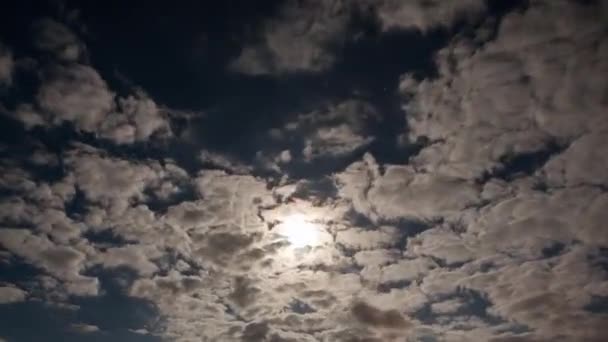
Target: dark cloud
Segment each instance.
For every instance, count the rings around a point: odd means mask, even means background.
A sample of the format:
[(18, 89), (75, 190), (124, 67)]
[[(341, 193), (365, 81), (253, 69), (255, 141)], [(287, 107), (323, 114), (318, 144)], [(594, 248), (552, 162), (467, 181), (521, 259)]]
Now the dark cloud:
[(7, 49), (4, 45), (0, 43), (0, 86), (11, 85), (12, 81), (12, 77), (14, 66), (14, 62), (13, 57), (11, 51)]
[(247, 74), (254, 75), (291, 73), (298, 72), (320, 72), (332, 66), (336, 58), (332, 50), (343, 43), (345, 34), (347, 33), (350, 14), (352, 4), (342, 1), (332, 1), (319, 2), (311, 1), (287, 1), (279, 10), (277, 16), (264, 23), (260, 33), (259, 41), (249, 46), (245, 46), (238, 57), (231, 65), (233, 70)]
[(351, 312), (357, 320), (364, 324), (377, 327), (394, 328), (402, 329), (406, 328), (411, 324), (396, 310), (382, 311), (364, 302), (357, 302), (352, 307)]
[(270, 329), (267, 323), (250, 323), (244, 329), (242, 337), (242, 341), (260, 342), (265, 341)]

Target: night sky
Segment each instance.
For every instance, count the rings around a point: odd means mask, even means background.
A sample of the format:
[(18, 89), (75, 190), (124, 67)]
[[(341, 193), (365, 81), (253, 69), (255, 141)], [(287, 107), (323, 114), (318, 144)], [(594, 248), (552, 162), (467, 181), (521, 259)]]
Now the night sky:
[(0, 8), (0, 342), (42, 341), (181, 342), (608, 342), (608, 0), (386, 0), (54, 1), (8, 0)]

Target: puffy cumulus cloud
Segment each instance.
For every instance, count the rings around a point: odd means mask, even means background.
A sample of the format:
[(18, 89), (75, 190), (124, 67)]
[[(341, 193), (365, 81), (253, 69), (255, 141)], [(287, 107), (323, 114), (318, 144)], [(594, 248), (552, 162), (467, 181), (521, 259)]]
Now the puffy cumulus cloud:
[(130, 205), (145, 202), (149, 197), (148, 191), (161, 198), (172, 195), (171, 193), (179, 190), (179, 184), (187, 178), (187, 173), (169, 160), (161, 162), (149, 160), (138, 162), (109, 156), (102, 151), (83, 144), (74, 144), (72, 149), (68, 150), (63, 156), (67, 172), (75, 184), (84, 194), (88, 200), (113, 213), (119, 213), (127, 209)]
[(276, 16), (263, 23), (256, 42), (245, 46), (238, 57), (231, 64), (232, 70), (250, 75), (279, 74), (301, 72), (319, 72), (327, 69), (332, 66), (336, 58), (333, 50), (344, 42), (348, 27), (352, 2), (333, 1), (287, 1), (280, 7)]
[(165, 300), (170, 300), (172, 298), (181, 294), (187, 294), (192, 292), (201, 287), (205, 284), (203, 279), (198, 276), (185, 276), (173, 270), (168, 276), (155, 276), (152, 278), (145, 278), (137, 280), (133, 285), (130, 290), (133, 295), (140, 297), (147, 297), (151, 299), (158, 298)]
[(507, 15), (501, 23), (495, 39), (477, 47), (474, 42), (458, 38), (437, 55), (440, 77), (419, 82), (408, 76), (404, 77), (400, 88), (409, 98), (405, 106), (412, 139), (426, 138), (431, 144), (413, 159), (414, 164), (427, 170), (464, 178), (474, 178), (505, 167), (505, 163), (518, 155), (549, 150), (552, 144), (567, 146), (580, 139), (572, 148), (593, 142), (596, 150), (604, 146), (602, 139), (584, 136), (588, 134), (601, 134), (606, 129), (605, 104), (606, 83), (602, 76), (607, 68), (608, 41), (605, 37), (606, 21), (605, 3), (601, 2), (596, 5), (605, 8), (597, 10), (594, 6), (564, 1), (533, 1), (524, 13), (513, 12)]
[(381, 23), (384, 30), (403, 29), (417, 29), (423, 31), (442, 26), (449, 26), (460, 20), (469, 20), (474, 19), (482, 15), (485, 11), (485, 2), (481, 0), (470, 0), (453, 2), (449, 1), (433, 0), (381, 0), (377, 2), (372, 2), (376, 9), (377, 15)]
[(151, 260), (160, 258), (163, 254), (156, 246), (152, 245), (139, 244), (137, 245), (130, 245), (123, 247), (112, 247), (101, 251), (91, 258), (93, 263), (98, 262), (108, 269), (124, 266), (128, 267), (143, 275), (150, 275), (159, 270), (156, 264), (150, 261)]
[(437, 227), (425, 231), (418, 235), (408, 240), (407, 251), (415, 255), (428, 256), (442, 261), (449, 265), (463, 263), (470, 261), (476, 258), (476, 249), (468, 244), (472, 243), (464, 237), (457, 233), (447, 227)]
[(603, 153), (608, 144), (605, 132), (603, 130), (596, 132), (592, 132), (585, 134), (573, 141), (565, 151), (551, 159), (542, 170), (548, 184), (558, 187), (563, 186), (582, 186), (586, 185), (591, 186), (595, 185), (600, 186), (608, 184), (608, 179), (604, 171), (608, 168), (608, 160), (604, 157)]
[(599, 341), (606, 338), (605, 329), (600, 328), (605, 318), (600, 315), (595, 315), (586, 310), (585, 306), (592, 301), (591, 296), (606, 292), (606, 272), (590, 264), (588, 260), (591, 250), (582, 246), (575, 246), (552, 262), (545, 260), (536, 260), (519, 265), (515, 264), (507, 265), (499, 270), (483, 273), (477, 273), (462, 280), (462, 284), (486, 292), (494, 304), (491, 310), (535, 329), (534, 337), (543, 340), (551, 339)]
[[(223, 171), (206, 170), (199, 173), (195, 181), (196, 188), (201, 199), (199, 203), (199, 211), (207, 212), (200, 218), (208, 221), (208, 226), (228, 226), (233, 225), (239, 227), (244, 231), (250, 230), (255, 232), (262, 225), (258, 216), (258, 208), (273, 205), (275, 201), (264, 180), (248, 175), (230, 175)], [(190, 211), (191, 215), (195, 215), (195, 212)]]
[[(320, 196), (313, 181), (267, 180), (240, 169), (228, 158), (206, 151), (200, 156), (205, 168), (192, 177), (169, 160), (128, 160), (79, 144), (58, 156), (63, 173), (55, 182), (42, 182), (18, 166), (2, 162), (1, 185), (10, 196), (0, 204), (1, 220), (8, 228), (0, 230), (3, 260), (15, 256), (45, 272), (37, 280), (42, 288), (67, 294), (97, 294), (97, 280), (87, 275), (91, 269), (131, 268), (134, 279), (124, 282), (124, 294), (154, 303), (163, 319), (150, 331), (174, 341), (383, 341), (426, 340), (453, 341), (605, 341), (604, 314), (593, 312), (598, 299), (608, 296), (608, 276), (605, 266), (607, 200), (604, 168), (605, 82), (598, 76), (605, 66), (605, 25), (599, 18), (607, 12), (592, 8), (602, 2), (532, 1), (526, 10), (506, 14), (493, 41), (471, 41), (460, 35), (437, 55), (438, 75), (424, 80), (404, 76), (400, 85), (409, 127), (408, 137), (423, 148), (404, 165), (380, 164), (370, 153), (330, 177), (331, 193)], [(366, 145), (373, 137), (368, 130), (378, 115), (368, 103), (352, 100), (299, 116), (270, 133), (275, 142), (297, 142), (300, 152), (280, 146), (268, 153), (274, 163), (340, 157)], [(90, 122), (92, 132), (103, 132), (105, 117), (92, 108), (102, 103), (112, 110), (138, 112), (138, 104), (121, 104), (102, 82), (92, 82), (91, 95), (109, 94), (109, 101), (87, 103), (83, 111), (95, 119), (88, 121), (74, 116), (69, 120), (83, 129)], [(450, 4), (426, 2), (444, 8), (420, 20), (412, 9), (410, 23), (399, 26), (423, 29), (461, 20), (460, 9), (476, 3)], [(264, 74), (323, 69), (309, 60), (285, 65), (272, 42), (288, 39), (263, 32), (265, 51), (277, 60)], [(297, 229), (316, 229), (316, 241), (298, 247), (283, 229), (291, 223)], [(542, 159), (533, 170), (520, 171), (521, 158)], [(84, 208), (76, 213), (66, 212), (66, 203), (76, 200)], [(31, 297), (37, 292), (28, 284), (14, 283)], [(187, 187), (188, 197), (173, 196), (181, 187)], [(318, 30), (316, 18), (304, 33)], [(95, 235), (109, 231), (111, 239)], [(418, 6), (413, 1), (400, 6)], [(273, 25), (288, 25), (278, 20)]]
[(269, 134), (275, 143), (302, 146), (301, 150), (293, 154), (288, 150), (282, 150), (276, 158), (278, 163), (288, 163), (298, 157), (306, 161), (312, 161), (318, 158), (329, 158), (345, 156), (371, 143), (375, 138), (370, 131), (370, 127), (380, 119), (378, 112), (371, 104), (360, 100), (351, 99), (340, 103), (328, 106), (325, 110), (312, 112), (300, 115), (294, 120), (287, 122), (283, 127), (270, 130)]
[(469, 225), (469, 232), (477, 234), (479, 238), (488, 249), (487, 253), (493, 253), (497, 250), (513, 253), (541, 253), (543, 248), (548, 247), (555, 243), (562, 243), (567, 244), (573, 241), (581, 241), (586, 244), (603, 246), (608, 245), (608, 235), (603, 227), (606, 206), (608, 202), (607, 194), (602, 190), (586, 187), (578, 187), (569, 189), (559, 189), (549, 194), (542, 192), (532, 192), (528, 194), (519, 194), (513, 197), (497, 202), (493, 205), (482, 209), (475, 220)]
[(24, 301), (27, 296), (27, 292), (26, 292), (21, 289), (17, 287), (11, 286), (0, 286), (0, 304), (14, 303)]
[(43, 111), (48, 112), (51, 116), (46, 119), (52, 124), (59, 124), (63, 121), (73, 122), (79, 129), (90, 132), (94, 131), (114, 106), (114, 95), (108, 88), (105, 82), (94, 68), (84, 65), (74, 65), (66, 67), (58, 67), (52, 71), (48, 80), (41, 85), (37, 97), (38, 103)]
[(351, 201), (355, 210), (375, 220), (380, 219), (393, 219), (406, 218), (428, 220), (449, 216), (457, 216), (464, 209), (481, 203), (480, 190), (476, 184), (461, 179), (430, 173), (417, 172), (415, 168), (405, 165), (387, 165), (383, 173), (379, 169), (377, 164), (371, 155), (367, 155), (362, 162), (356, 162), (350, 166), (343, 172), (336, 174), (335, 178), (338, 183), (340, 195)]
[(367, 230), (359, 228), (354, 228), (338, 231), (336, 234), (336, 243), (340, 244), (348, 248), (359, 250), (366, 250), (392, 246), (398, 242), (399, 232), (394, 227), (384, 226), (376, 230)]
[(1, 43), (0, 44), (0, 85), (12, 85), (12, 77), (14, 66), (14, 62), (12, 54), (10, 50)]
[[(583, 3), (565, 1), (531, 1), (526, 11), (507, 13), (492, 41), (472, 41), (458, 36), (437, 55), (438, 77), (420, 80), (405, 75), (400, 83), (411, 140), (423, 144), (421, 151), (412, 157), (407, 165), (379, 165), (370, 154), (334, 175), (339, 197), (355, 211), (377, 224), (401, 220), (423, 221), (428, 225), (423, 232), (398, 231), (407, 244), (403, 251), (394, 251), (392, 246), (379, 244), (353, 254), (365, 287), (358, 295), (382, 311), (397, 310), (412, 317), (413, 327), (401, 336), (452, 341), (480, 340), (489, 341), (602, 340), (606, 338), (601, 325), (604, 315), (589, 309), (606, 291), (606, 272), (600, 260), (608, 243), (603, 225), (606, 210), (605, 175), (606, 92), (607, 82), (600, 76), (606, 68), (606, 6), (605, 2)], [(466, 293), (471, 290), (479, 294), (477, 306), (485, 307), (484, 313), (474, 312)], [(553, 26), (562, 20), (565, 25)], [(342, 240), (338, 231), (336, 241)]]
[(43, 269), (53, 276), (62, 281), (66, 292), (75, 295), (96, 295), (98, 290), (98, 281), (96, 278), (85, 276), (81, 274), (85, 267), (86, 255), (90, 252), (85, 243), (81, 243), (70, 245), (59, 245), (50, 240), (46, 236), (35, 234), (28, 230), (22, 229), (4, 228), (0, 230), (0, 245), (10, 252), (24, 259), (28, 262)]
[(432, 269), (437, 267), (436, 263), (429, 259), (421, 258), (414, 259), (403, 259), (395, 263), (383, 267), (380, 279), (381, 283), (392, 283), (404, 281), (410, 282), (415, 280), (420, 279)]
[(326, 71), (335, 63), (345, 42), (352, 38), (349, 30), (353, 17), (362, 16), (372, 20), (377, 20), (385, 31), (396, 29), (415, 29), (425, 31), (438, 27), (451, 25), (461, 20), (472, 21), (480, 17), (486, 10), (485, 2), (481, 0), (470, 0), (455, 2), (411, 0), (404, 1), (394, 0), (372, 1), (368, 0), (346, 1), (338, 0), (322, 1), (309, 0), (305, 1), (285, 1), (273, 17), (262, 23), (256, 40), (244, 46), (238, 57), (230, 64), (230, 68), (234, 71), (250, 75), (277, 75), (302, 72), (315, 73)]
[(34, 39), (33, 43), (35, 47), (43, 51), (51, 54), (58, 59), (65, 61), (78, 61), (83, 54), (85, 50), (84, 44), (81, 42), (73, 31), (63, 24), (49, 18), (45, 18), (34, 23), (33, 27)]
[(60, 125), (65, 122), (72, 122), (77, 130), (93, 133), (102, 138), (108, 139), (118, 144), (126, 144), (148, 140), (153, 134), (167, 135), (171, 132), (168, 120), (168, 113), (162, 109), (142, 91), (137, 91), (132, 95), (125, 97), (118, 97), (108, 87), (106, 83), (96, 70), (87, 65), (77, 64), (71, 64), (62, 66), (55, 66), (48, 72), (39, 89), (36, 97), (38, 105), (24, 104), (20, 105), (14, 113), (15, 117), (24, 123), (27, 128), (38, 126), (49, 126)]
[(456, 179), (429, 174), (415, 173), (409, 167), (397, 166), (389, 166), (384, 174), (373, 184), (368, 193), (369, 200), (374, 204), (376, 212), (382, 217), (389, 218), (409, 217), (427, 219), (455, 214), (466, 208), (479, 202), (479, 191), (474, 184)]

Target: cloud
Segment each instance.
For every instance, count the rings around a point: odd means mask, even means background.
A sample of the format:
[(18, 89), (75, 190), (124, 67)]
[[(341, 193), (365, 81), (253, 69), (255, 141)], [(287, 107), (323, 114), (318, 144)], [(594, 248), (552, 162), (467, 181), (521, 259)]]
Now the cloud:
[(0, 43), (0, 86), (5, 85), (12, 85), (12, 77), (14, 66), (14, 62), (12, 54), (10, 50), (6, 47)]
[(345, 39), (350, 18), (349, 10), (352, 4), (342, 1), (287, 1), (280, 7), (276, 16), (263, 23), (258, 41), (244, 47), (238, 57), (230, 65), (231, 69), (238, 72), (251, 75), (277, 75), (287, 73), (310, 72), (314, 73), (323, 71), (331, 67), (336, 59), (333, 50), (342, 44)]
[(485, 12), (485, 2), (480, 0), (470, 0), (454, 3), (435, 0), (429, 1), (408, 1), (390, 0), (370, 1), (366, 0), (350, 1), (333, 0), (329, 1), (286, 1), (273, 17), (262, 23), (257, 39), (243, 47), (238, 57), (230, 64), (230, 68), (234, 71), (250, 75), (278, 75), (296, 73), (319, 73), (330, 69), (339, 58), (341, 49), (350, 38), (349, 29), (354, 17), (358, 16), (372, 20), (377, 20), (385, 31), (400, 29), (414, 29), (425, 31), (438, 27), (449, 26), (461, 20), (472, 21), (482, 16)]
[(74, 247), (68, 246), (57, 245), (44, 236), (36, 235), (29, 231), (24, 229), (16, 229), (4, 228), (0, 230), (0, 245), (10, 252), (23, 258), (32, 264), (43, 269), (52, 275), (63, 281), (66, 291), (71, 294), (84, 296), (89, 295), (96, 295), (98, 290), (98, 279), (81, 275), (86, 257), (86, 253), (78, 249), (83, 249), (87, 246), (79, 245)]
[(111, 140), (118, 144), (126, 144), (147, 140), (154, 134), (170, 134), (170, 129), (167, 116), (146, 94), (141, 91), (127, 97), (117, 97), (108, 87), (106, 83), (97, 72), (90, 66), (78, 64), (67, 66), (56, 66), (50, 71), (49, 76), (41, 85), (37, 97), (37, 102), (40, 112), (34, 106), (26, 104), (21, 105), (15, 113), (16, 117), (24, 122), (28, 128), (39, 125), (45, 126), (60, 125), (64, 122), (72, 122), (78, 130), (94, 133), (100, 137)]
[(27, 292), (24, 291), (16, 287), (12, 286), (0, 286), (0, 304), (4, 304), (13, 303), (24, 301), (27, 296)]
[[(506, 14), (492, 40), (482, 41), (460, 34), (437, 54), (438, 74), (427, 79), (403, 74), (399, 87), (408, 124), (407, 139), (421, 148), (402, 164), (386, 164), (369, 153), (327, 178), (297, 181), (267, 178), (219, 153), (197, 149), (203, 169), (187, 172), (170, 159), (147, 159), (158, 152), (128, 154), (136, 147), (114, 146), (106, 151), (76, 142), (50, 154), (43, 152), (0, 164), (3, 197), (0, 206), (2, 262), (15, 266), (17, 260), (34, 267), (34, 279), (1, 284), (0, 301), (16, 302), (31, 298), (64, 305), (89, 301), (74, 297), (101, 296), (93, 301), (105, 301), (112, 289), (102, 274), (127, 270), (128, 277), (114, 277), (124, 297), (154, 304), (160, 314), (157, 324), (131, 328), (174, 341), (401, 341), (406, 340), (473, 341), (603, 340), (605, 315), (589, 309), (608, 294), (605, 264), (607, 195), (604, 156), (606, 142), (605, 83), (594, 71), (605, 68), (605, 24), (598, 20), (606, 13), (579, 2), (534, 0), (524, 10)], [(69, 122), (74, 128), (120, 144), (147, 141), (163, 131), (168, 123), (162, 109), (143, 93), (118, 98), (92, 67), (65, 60), (43, 80), (36, 103), (20, 107), (20, 116), (27, 124), (51, 126)], [(274, 144), (261, 152), (280, 167), (351, 157), (374, 141), (371, 128), (380, 118), (379, 111), (367, 102), (347, 99), (284, 121), (269, 133)], [(261, 30), (261, 43), (244, 49), (263, 49), (274, 65), (257, 61), (245, 72), (272, 74), (325, 71), (336, 59), (328, 45), (340, 42), (352, 14), (339, 2), (288, 4)], [(456, 4), (381, 1), (373, 13), (386, 16), (391, 6), (398, 6), (382, 22), (386, 30), (411, 29), (427, 30), (475, 17), (482, 9), (473, 1)], [(295, 249), (280, 232), (292, 215), (301, 215), (318, 233), (316, 244)], [(307, 51), (331, 53), (322, 63), (304, 53), (300, 60), (282, 54), (299, 43)], [(294, 31), (284, 30), (290, 20), (307, 22), (300, 41), (293, 42)], [(71, 328), (94, 333), (96, 326), (76, 322)]]
[(364, 302), (355, 302), (351, 309), (353, 315), (357, 320), (363, 324), (377, 327), (396, 328), (401, 329), (409, 327), (409, 322), (396, 310), (382, 311)]
[(380, 118), (376, 108), (364, 101), (354, 99), (350, 99), (339, 103), (329, 105), (326, 109), (298, 115), (295, 120), (291, 120), (279, 128), (270, 129), (269, 134), (274, 143), (288, 148), (292, 146), (302, 146), (296, 154), (286, 150), (279, 151), (276, 160), (280, 163), (289, 163), (296, 158), (309, 162), (324, 158), (333, 158), (346, 156), (369, 145), (375, 138), (370, 131), (370, 126), (378, 122)]
[(40, 87), (37, 97), (38, 102), (42, 110), (52, 115), (48, 120), (54, 124), (58, 124), (62, 121), (72, 121), (79, 129), (93, 133), (114, 106), (114, 95), (108, 88), (105, 82), (93, 68), (85, 65), (74, 65), (69, 67), (58, 67), (52, 71), (48, 80)]
[[(606, 39), (602, 32), (605, 28), (602, 11), (596, 11), (590, 6), (572, 4), (566, 1), (534, 1), (525, 13), (514, 12), (507, 15), (501, 23), (496, 39), (476, 48), (473, 42), (463, 39), (456, 39), (438, 54), (440, 78), (418, 82), (408, 76), (404, 77), (400, 87), (404, 94), (411, 97), (406, 104), (410, 138), (415, 139), (426, 138), (431, 144), (413, 159), (414, 164), (427, 170), (464, 178), (476, 178), (488, 172), (505, 167), (505, 162), (518, 155), (547, 150), (553, 142), (566, 147), (581, 135), (605, 131), (607, 122), (601, 114), (605, 109), (603, 98), (606, 86), (599, 75), (606, 69)], [(553, 25), (563, 19), (567, 24), (558, 28)], [(584, 70), (589, 70), (590, 77), (583, 77)], [(583, 97), (577, 96), (582, 90), (588, 94)], [(545, 20), (548, 16), (559, 20)], [(573, 14), (564, 18), (564, 12)]]
[(228, 157), (221, 154), (206, 150), (202, 150), (199, 155), (200, 161), (207, 166), (215, 167), (220, 169), (234, 173), (242, 174), (246, 174), (251, 172), (251, 167), (242, 164)]
[(58, 59), (65, 61), (71, 62), (79, 60), (85, 51), (84, 44), (78, 38), (75, 33), (63, 24), (49, 18), (45, 18), (35, 22), (33, 26), (34, 38), (34, 46), (40, 50), (51, 54)]
[[(605, 273), (592, 261), (597, 250), (607, 245), (606, 235), (598, 225), (605, 220), (600, 208), (606, 208), (604, 162), (606, 119), (606, 84), (596, 72), (605, 69), (605, 11), (592, 5), (563, 1), (532, 1), (527, 11), (507, 13), (492, 41), (481, 42), (458, 36), (437, 55), (439, 76), (421, 80), (405, 74), (400, 84), (411, 142), (421, 143), (424, 147), (410, 159), (409, 165), (379, 165), (370, 154), (334, 175), (339, 196), (372, 222), (389, 222), (403, 219), (427, 222), (429, 228), (409, 238), (401, 260), (379, 245), (373, 254), (355, 254), (355, 259), (364, 267), (360, 274), (371, 284), (388, 284), (380, 294), (370, 290), (366, 301), (387, 311), (397, 307), (398, 300), (408, 296), (411, 317), (424, 318), (427, 310), (458, 316), (427, 323), (422, 319), (412, 331), (413, 336), (433, 336), (440, 340), (470, 340), (472, 335), (481, 340), (600, 340), (605, 337), (599, 324), (603, 316), (583, 309), (605, 290)], [(463, 288), (473, 289), (488, 297), (487, 315), (526, 326), (527, 332), (518, 334), (513, 326), (498, 332), (499, 324), (481, 316), (462, 317), (460, 300), (446, 300)], [(596, 71), (589, 77), (578, 72), (587, 68)], [(559, 29), (552, 25), (563, 20), (568, 24)], [(574, 95), (581, 91), (589, 92), (589, 96)]]
[[(339, 184), (339, 190), (343, 196), (351, 201), (357, 211), (374, 219), (380, 218), (389, 219), (409, 218), (414, 219), (431, 220), (445, 216), (456, 215), (464, 209), (480, 202), (478, 187), (473, 183), (454, 178), (428, 173), (420, 173), (410, 166), (398, 165), (387, 165), (383, 175), (378, 170), (371, 155), (366, 158), (366, 163), (356, 162), (347, 168), (346, 172), (335, 175)], [(451, 196), (443, 196), (448, 192)]]
[(391, 0), (382, 0), (374, 3), (379, 20), (384, 30), (407, 29), (417, 29), (423, 31), (427, 31), (434, 28), (444, 26), (449, 26), (460, 20), (471, 20), (481, 16), (485, 11), (485, 2), (481, 0), (471, 0), (452, 2), (437, 0), (424, 1), (420, 0), (409, 1)]
[(266, 341), (266, 337), (270, 330), (267, 323), (258, 323), (254, 322), (247, 325), (244, 330), (242, 336), (242, 341), (261, 342)]
[(123, 247), (115, 247), (109, 248), (98, 255), (99, 262), (106, 268), (115, 268), (121, 266), (127, 266), (139, 273), (143, 275), (150, 275), (158, 271), (158, 267), (154, 263), (149, 260), (159, 258), (163, 255), (155, 246), (137, 245), (130, 245)]
[[(94, 134), (101, 138), (110, 140), (118, 144), (130, 144), (149, 140), (153, 136), (170, 136), (171, 132), (168, 115), (170, 110), (160, 107), (141, 89), (132, 89), (130, 95), (118, 97), (109, 87), (106, 82), (94, 68), (86, 63), (84, 56), (86, 48), (73, 31), (66, 26), (51, 19), (46, 18), (38, 21), (33, 25), (34, 39), (33, 43), (36, 48), (48, 53), (58, 60), (53, 63), (43, 64), (38, 72), (42, 75), (34, 103), (19, 103), (10, 115), (23, 122), (27, 129), (39, 126), (48, 127), (59, 126), (66, 122), (72, 123), (77, 130)], [(11, 84), (13, 65), (11, 51), (0, 45), (0, 83)]]
[(92, 325), (81, 323), (75, 323), (70, 326), (71, 330), (77, 333), (83, 334), (87, 334), (94, 333), (100, 331), (99, 327)]

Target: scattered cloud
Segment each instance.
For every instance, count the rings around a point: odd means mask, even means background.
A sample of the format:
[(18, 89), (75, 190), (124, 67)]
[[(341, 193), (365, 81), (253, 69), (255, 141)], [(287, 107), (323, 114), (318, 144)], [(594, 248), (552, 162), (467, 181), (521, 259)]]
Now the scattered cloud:
[(64, 122), (71, 122), (81, 131), (93, 133), (120, 144), (124, 144), (148, 140), (154, 133), (168, 134), (170, 131), (167, 116), (145, 93), (139, 92), (126, 98), (116, 97), (114, 93), (110, 91), (106, 83), (92, 67), (85, 65), (75, 64), (67, 67), (57, 66), (51, 70), (48, 77), (42, 84), (38, 92), (37, 99), (38, 110), (34, 106), (26, 104), (21, 105), (15, 113), (16, 117), (24, 122), (27, 127), (60, 125)]
[[(89, 306), (131, 301), (154, 308), (159, 317), (127, 328), (138, 337), (158, 337), (174, 341), (512, 341), (604, 341), (605, 312), (594, 312), (599, 299), (608, 298), (606, 211), (608, 204), (605, 152), (607, 147), (606, 86), (602, 71), (607, 71), (606, 8), (583, 2), (531, 0), (527, 8), (504, 15), (492, 40), (482, 41), (458, 34), (436, 54), (437, 74), (427, 78), (405, 73), (397, 84), (407, 125), (402, 131), (405, 145), (417, 147), (399, 163), (388, 163), (365, 149), (377, 138), (372, 127), (383, 119), (380, 109), (363, 100), (347, 99), (286, 119), (263, 133), (270, 146), (262, 146), (259, 157), (277, 170), (342, 159), (351, 165), (338, 167), (319, 179), (291, 179), (289, 174), (273, 175), (224, 154), (203, 148), (191, 149), (193, 165), (169, 159), (176, 145), (162, 150), (143, 151), (127, 145), (171, 136), (168, 113), (143, 91), (119, 97), (94, 67), (83, 63), (84, 46), (66, 26), (47, 20), (36, 24), (36, 47), (55, 56), (37, 89), (34, 101), (17, 106), (14, 115), (29, 129), (38, 125), (48, 129), (65, 124), (94, 136), (60, 145), (44, 135), (27, 154), (1, 150), (0, 173), (0, 268), (26, 270), (0, 283), (0, 304), (23, 305), (31, 301), (67, 308), (79, 319), (66, 327), (72, 334), (107, 334), (104, 323), (81, 319)], [(260, 29), (260, 40), (246, 46), (232, 68), (251, 75), (322, 71), (337, 62), (333, 48), (343, 43), (355, 5), (339, 2), (288, 2)], [(468, 1), (456, 4), (434, 1), (384, 2), (372, 5), (385, 31), (446, 27), (485, 14), (484, 2)], [(312, 233), (300, 242), (302, 229)], [(4, 55), (0, 49), (0, 81)]]
[(332, 66), (336, 58), (333, 50), (343, 44), (348, 28), (352, 4), (344, 1), (286, 1), (279, 9), (277, 15), (263, 24), (257, 41), (244, 47), (237, 59), (232, 62), (230, 66), (235, 71), (251, 75), (262, 75), (267, 74), (274, 75), (286, 73), (320, 72)]
[(278, 152), (277, 163), (288, 163), (297, 159), (308, 162), (324, 158), (333, 158), (346, 156), (370, 144), (375, 138), (370, 131), (370, 126), (376, 123), (381, 118), (376, 110), (371, 104), (359, 100), (351, 99), (333, 105), (329, 105), (325, 110), (312, 112), (298, 115), (294, 120), (290, 120), (281, 127), (270, 129), (269, 134), (274, 143), (284, 146), (302, 146), (298, 151), (283, 150)]
[(377, 2), (373, 2), (376, 7), (376, 12), (384, 30), (406, 29), (415, 29), (423, 31), (427, 31), (434, 28), (444, 26), (449, 26), (460, 20), (469, 20), (478, 18), (485, 12), (486, 6), (484, 1), (480, 0), (470, 0), (454, 2), (449, 2), (438, 0), (432, 0), (428, 1), (420, 0), (409, 1), (391, 0), (382, 0)]

